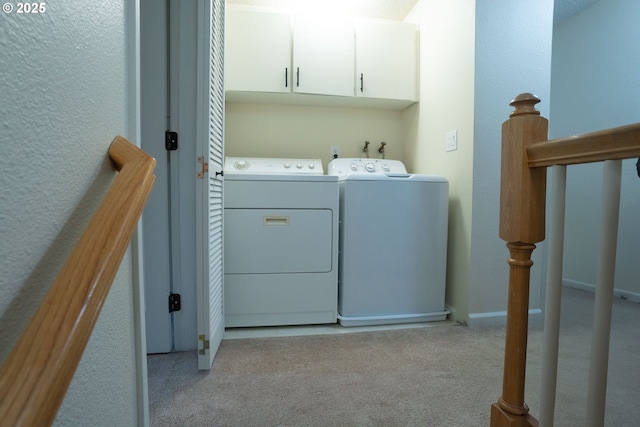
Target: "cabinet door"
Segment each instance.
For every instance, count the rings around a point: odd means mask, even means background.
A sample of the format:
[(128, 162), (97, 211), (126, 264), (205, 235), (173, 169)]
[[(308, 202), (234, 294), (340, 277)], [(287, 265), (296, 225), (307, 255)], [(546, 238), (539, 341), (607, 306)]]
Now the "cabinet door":
[(293, 54), (294, 64), (293, 91), (299, 93), (348, 96), (354, 96), (354, 34), (353, 23), (349, 20), (327, 20), (304, 16), (296, 16), (294, 20)]
[(418, 33), (417, 28), (414, 24), (390, 22), (366, 21), (361, 21), (356, 24), (356, 96), (374, 98), (408, 100), (417, 101), (417, 79)]
[(291, 92), (291, 19), (289, 14), (276, 12), (255, 11), (228, 7), (226, 17), (225, 82), (225, 89), (234, 91), (279, 92)]

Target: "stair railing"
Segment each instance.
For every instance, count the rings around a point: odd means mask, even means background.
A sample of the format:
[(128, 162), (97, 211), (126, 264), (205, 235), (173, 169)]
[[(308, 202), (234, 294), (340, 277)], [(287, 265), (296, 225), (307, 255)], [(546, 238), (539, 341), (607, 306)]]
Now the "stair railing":
[(546, 167), (553, 166), (558, 173), (554, 180), (552, 231), (550, 245), (550, 263), (548, 272), (541, 402), (541, 426), (550, 427), (553, 423), (553, 409), (555, 398), (559, 321), (564, 209), (565, 169), (567, 165), (605, 161), (604, 186), (605, 197), (597, 288), (587, 410), (587, 426), (601, 426), (604, 422), (604, 403), (606, 395), (606, 383), (617, 226), (619, 204), (621, 159), (640, 157), (640, 123), (571, 137), (548, 140), (548, 122), (534, 106), (541, 100), (529, 93), (523, 93), (510, 102), (515, 109), (502, 127), (501, 192), (499, 237), (506, 241), (510, 254), (508, 261), (510, 267), (502, 395), (491, 407), (491, 427), (522, 426), (538, 426), (538, 420), (530, 414), (524, 398), (527, 348), (530, 268), (532, 264), (531, 255), (537, 243), (545, 239)]
[(151, 157), (122, 137), (116, 137), (109, 149), (109, 155), (119, 173), (104, 197), (101, 203), (30, 322), (0, 369), (0, 426), (43, 426), (52, 424), (75, 372), (136, 226), (154, 182), (155, 159)]

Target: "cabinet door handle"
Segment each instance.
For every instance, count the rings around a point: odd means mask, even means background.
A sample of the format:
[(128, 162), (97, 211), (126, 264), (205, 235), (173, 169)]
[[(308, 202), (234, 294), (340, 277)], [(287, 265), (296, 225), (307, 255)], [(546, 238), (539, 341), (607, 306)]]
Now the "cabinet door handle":
[(296, 76), (296, 86), (299, 87), (299, 67), (297, 67)]
[(288, 67), (285, 67), (285, 87), (288, 87)]
[(361, 92), (363, 92), (363, 73), (361, 73), (360, 82), (361, 83), (360, 88)]

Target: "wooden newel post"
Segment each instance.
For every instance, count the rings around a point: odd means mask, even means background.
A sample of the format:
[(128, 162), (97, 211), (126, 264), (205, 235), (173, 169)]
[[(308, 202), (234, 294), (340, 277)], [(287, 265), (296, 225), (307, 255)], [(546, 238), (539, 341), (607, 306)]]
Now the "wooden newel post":
[(548, 140), (548, 121), (542, 117), (534, 106), (541, 100), (528, 92), (517, 96), (509, 105), (516, 107), (502, 127), (501, 189), (499, 237), (506, 242), (510, 253), (508, 262), (510, 270), (509, 280), (505, 352), (502, 395), (491, 407), (491, 427), (514, 426), (538, 426), (537, 420), (530, 415), (524, 397), (527, 341), (530, 269), (532, 265), (531, 255), (536, 243), (545, 239), (545, 228), (546, 168), (529, 168), (526, 149), (531, 143)]

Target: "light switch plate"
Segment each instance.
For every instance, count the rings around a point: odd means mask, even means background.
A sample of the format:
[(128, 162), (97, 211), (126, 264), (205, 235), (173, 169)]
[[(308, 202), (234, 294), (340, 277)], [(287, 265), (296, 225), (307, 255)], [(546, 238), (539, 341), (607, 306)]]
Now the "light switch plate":
[(446, 150), (447, 152), (457, 150), (457, 130), (449, 131), (446, 135)]

